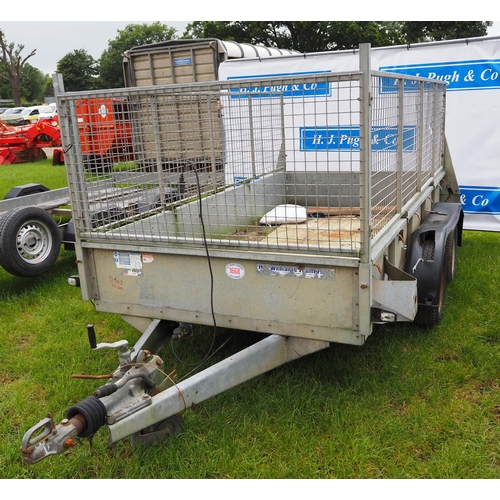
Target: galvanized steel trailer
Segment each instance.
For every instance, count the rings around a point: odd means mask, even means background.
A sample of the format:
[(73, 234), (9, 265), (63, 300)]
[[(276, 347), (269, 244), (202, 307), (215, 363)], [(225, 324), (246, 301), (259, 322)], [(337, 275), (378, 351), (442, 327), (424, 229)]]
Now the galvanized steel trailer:
[[(28, 464), (65, 451), (75, 436), (88, 437), (107, 424), (113, 443), (130, 435), (135, 443), (149, 444), (182, 428), (179, 413), (191, 406), (288, 361), (329, 346), (332, 341), (362, 346), (377, 322), (416, 321), (427, 328), (437, 323), (442, 315), (446, 285), (455, 275), (457, 246), (461, 244), (462, 216), (458, 187), (444, 133), (446, 87), (439, 81), (371, 71), (369, 45), (360, 46), (360, 70), (348, 73), (324, 73), (243, 80), (140, 87), (58, 95), (58, 105), (75, 229), (79, 282), (84, 300), (92, 300), (97, 310), (119, 314), (143, 333), (132, 350), (126, 341), (98, 345), (92, 326), (88, 326), (91, 348), (119, 348), (120, 365), (109, 382), (67, 412), (66, 418), (56, 426), (49, 417), (26, 432), (21, 449)], [(158, 354), (163, 344), (190, 331), (192, 323), (268, 334), (264, 340), (176, 385), (158, 370), (164, 365)], [(103, 109), (88, 118), (90, 130), (107, 116), (106, 102), (122, 102), (130, 125), (132, 150), (129, 158), (106, 172), (83, 161), (75, 102), (83, 99), (104, 99)], [(110, 194), (99, 207), (100, 218), (92, 217), (96, 189)]]

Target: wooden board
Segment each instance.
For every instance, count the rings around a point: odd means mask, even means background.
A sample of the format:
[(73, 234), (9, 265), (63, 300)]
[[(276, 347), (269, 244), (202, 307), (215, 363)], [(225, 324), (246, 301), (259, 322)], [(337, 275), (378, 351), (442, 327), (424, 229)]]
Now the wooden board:
[(327, 217), (323, 218), (308, 218), (307, 221), (299, 224), (283, 224), (279, 226), (262, 240), (270, 244), (288, 247), (305, 246), (310, 248), (355, 250), (359, 250), (360, 244), (360, 221), (359, 217)]

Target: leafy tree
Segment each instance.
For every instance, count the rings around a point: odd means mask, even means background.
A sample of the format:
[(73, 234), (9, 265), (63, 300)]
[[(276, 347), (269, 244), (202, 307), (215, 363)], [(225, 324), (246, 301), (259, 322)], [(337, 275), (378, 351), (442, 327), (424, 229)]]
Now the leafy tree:
[(54, 91), (53, 82), (52, 78), (48, 75), (46, 75), (47, 77), (44, 93), (44, 96), (47, 97), (54, 97), (55, 92)]
[(490, 21), (408, 21), (402, 23), (402, 31), (407, 43), (414, 43), (476, 37), (482, 36), (486, 36), (488, 28), (494, 24)]
[(360, 43), (370, 42), (372, 46), (385, 46), (462, 37), (484, 36), (492, 22), (415, 22), (393, 21), (389, 22), (371, 21), (254, 21), (247, 22), (206, 21), (195, 21), (187, 26), (182, 38), (218, 38), (222, 40), (232, 40), (243, 43), (249, 43), (295, 50), (302, 52), (313, 52), (348, 49), (358, 47)]
[(27, 63), (24, 67), (21, 77), (21, 92), (24, 99), (29, 102), (43, 102), (44, 100), (45, 92), (47, 84), (48, 75), (46, 75), (38, 69)]
[(21, 78), (24, 66), (29, 58), (35, 55), (36, 49), (33, 50), (26, 56), (22, 58), (21, 53), (25, 46), (18, 43), (17, 48), (13, 42), (8, 43), (4, 35), (3, 31), (0, 30), (0, 47), (1, 51), (0, 56), (0, 66), (4, 71), (0, 71), (0, 78), (10, 84), (12, 91), (12, 97), (14, 100), (15, 106), (21, 106)]
[(98, 66), (95, 59), (83, 49), (77, 49), (72, 52), (67, 54), (57, 62), (57, 72), (63, 74), (64, 85), (65, 91), (72, 91), (91, 90), (96, 88), (96, 77), (98, 74)]
[(162, 24), (159, 21), (152, 24), (129, 24), (122, 30), (118, 30), (118, 36), (113, 40), (109, 40), (108, 47), (102, 54), (99, 60), (100, 70), (100, 79), (99, 84), (101, 88), (117, 88), (124, 87), (124, 81), (122, 65), (123, 56), (124, 52), (135, 46), (156, 43), (176, 38), (176, 29)]
[(258, 21), (254, 22), (196, 21), (187, 26), (182, 38), (218, 38), (222, 40), (232, 40), (243, 43), (249, 43), (295, 50), (302, 52), (314, 52), (330, 50), (339, 50), (355, 47), (364, 42), (370, 42), (374, 46), (390, 45), (397, 41), (402, 43), (399, 27), (390, 23), (385, 23), (373, 21), (353, 22), (333, 21)]
[(0, 77), (0, 99), (12, 99), (12, 88), (8, 80), (8, 76), (4, 68), (0, 66), (0, 71), (3, 75), (3, 77)]

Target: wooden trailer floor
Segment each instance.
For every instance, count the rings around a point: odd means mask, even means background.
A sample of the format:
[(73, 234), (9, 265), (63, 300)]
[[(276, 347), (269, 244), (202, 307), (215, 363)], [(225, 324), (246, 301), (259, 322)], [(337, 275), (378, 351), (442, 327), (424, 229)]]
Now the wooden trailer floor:
[(275, 245), (286, 247), (306, 246), (312, 249), (316, 248), (325, 249), (359, 250), (360, 246), (360, 221), (359, 217), (339, 217), (332, 216), (321, 218), (308, 218), (305, 222), (297, 224), (283, 224), (278, 226), (270, 233), (259, 240), (274, 246)]
[(266, 246), (287, 249), (299, 249), (342, 251), (360, 251), (360, 219), (358, 215), (329, 215), (322, 213), (320, 217), (308, 217), (305, 222), (283, 224), (271, 226), (261, 225), (243, 227), (229, 238), (234, 240), (258, 242), (258, 247), (265, 248)]

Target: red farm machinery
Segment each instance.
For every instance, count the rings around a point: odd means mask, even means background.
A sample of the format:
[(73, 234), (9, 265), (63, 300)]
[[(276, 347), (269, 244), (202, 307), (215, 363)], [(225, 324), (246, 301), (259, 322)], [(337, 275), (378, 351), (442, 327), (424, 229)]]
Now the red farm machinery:
[[(0, 119), (0, 165), (29, 162), (45, 159), (46, 154), (43, 148), (57, 148), (61, 147), (59, 123), (57, 117), (47, 119), (43, 119), (35, 123), (23, 126), (11, 126), (4, 124)], [(58, 163), (63, 163), (62, 150), (58, 150), (54, 157), (55, 161)]]
[[(130, 126), (128, 115), (127, 103), (116, 99), (95, 98), (79, 100), (76, 104), (76, 110), (83, 160), (86, 170), (93, 171), (109, 171), (116, 161), (127, 161), (133, 159)], [(61, 137), (58, 116), (52, 118), (42, 119), (35, 123), (23, 126), (10, 126), (0, 121), (0, 165), (29, 162), (45, 159), (46, 155), (43, 148), (61, 148)], [(64, 163), (64, 154), (62, 149), (55, 149), (53, 159), (53, 165)]]

